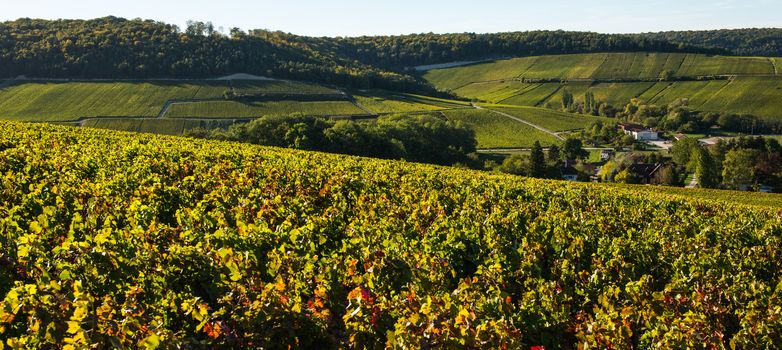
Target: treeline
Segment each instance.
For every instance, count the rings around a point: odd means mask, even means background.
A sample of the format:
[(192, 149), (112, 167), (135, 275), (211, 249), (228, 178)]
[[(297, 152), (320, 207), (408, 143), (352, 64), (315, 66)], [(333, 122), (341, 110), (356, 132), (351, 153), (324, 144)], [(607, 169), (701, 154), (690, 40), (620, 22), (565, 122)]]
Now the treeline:
[(531, 31), (487, 34), (464, 33), (460, 34), (420, 34), (397, 36), (368, 36), (349, 38), (316, 38), (286, 35), (286, 40), (311, 47), (327, 48), (343, 56), (357, 60), (365, 64), (392, 69), (447, 62), (510, 56), (523, 56), (601, 52), (635, 52), (639, 51), (699, 53), (712, 54), (728, 54), (729, 51), (717, 48), (704, 49), (695, 45), (683, 44), (675, 44), (662, 40), (639, 35), (603, 34), (588, 32), (548, 31)]
[(476, 163), (475, 153), (477, 144), (473, 130), (461, 125), (433, 115), (416, 115), (412, 116), (400, 115), (384, 116), (372, 121), (357, 122), (351, 121), (334, 121), (322, 118), (297, 115), (289, 116), (265, 116), (244, 124), (234, 124), (226, 130), (219, 129), (213, 130), (195, 129), (188, 132), (187, 136), (222, 140), (237, 141), (262, 145), (345, 154), (387, 159), (404, 159), (409, 161), (445, 165), (463, 164), (468, 165)]
[(258, 31), (247, 33), (234, 28), (227, 34), (220, 33), (211, 23), (193, 22), (183, 30), (174, 25), (158, 22), (107, 17), (91, 20), (58, 20), (54, 21), (23, 19), (0, 23), (0, 77), (14, 77), (20, 75), (47, 78), (204, 78), (241, 72), (272, 77), (313, 81), (357, 88), (380, 88), (394, 90), (423, 92), (433, 90), (426, 84), (411, 76), (380, 69), (296, 43), (287, 42), (284, 36)]
[(565, 171), (572, 171), (577, 176), (579, 181), (589, 181), (589, 176), (584, 169), (585, 161), (589, 154), (583, 147), (582, 140), (575, 138), (569, 138), (564, 141), (562, 148), (556, 145), (551, 145), (545, 152), (539, 142), (536, 140), (531, 149), (529, 154), (515, 154), (504, 158), (501, 164), (495, 164), (492, 162), (485, 164), (485, 169), (511, 174), (537, 178), (558, 179), (562, 179)]
[(641, 36), (651, 39), (661, 40), (684, 45), (695, 45), (703, 47), (729, 50), (731, 52), (736, 55), (749, 56), (757, 56), (778, 57), (782, 56), (782, 29), (778, 28), (755, 28), (751, 29), (735, 29), (696, 31), (674, 31), (644, 34)]
[(782, 185), (782, 147), (777, 140), (771, 138), (755, 137), (741, 137), (736, 139), (721, 140), (714, 145), (708, 146), (701, 145), (696, 139), (686, 139), (676, 142), (671, 150), (673, 156), (673, 160), (676, 164), (686, 168), (689, 172), (694, 173), (700, 187), (707, 188), (721, 188), (751, 190), (758, 190), (763, 186), (778, 188)]

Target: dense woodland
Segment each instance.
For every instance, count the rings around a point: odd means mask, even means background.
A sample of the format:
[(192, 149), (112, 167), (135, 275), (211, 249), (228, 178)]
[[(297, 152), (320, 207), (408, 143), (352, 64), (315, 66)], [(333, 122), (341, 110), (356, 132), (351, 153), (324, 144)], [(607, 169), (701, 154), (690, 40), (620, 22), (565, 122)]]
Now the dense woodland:
[(226, 130), (218, 129), (214, 130), (196, 129), (190, 131), (187, 135), (193, 137), (245, 142), (262, 145), (291, 148), (388, 159), (404, 159), (410, 161), (446, 165), (473, 165), (476, 161), (474, 154), (477, 144), (474, 132), (468, 128), (435, 115), (397, 115), (383, 116), (372, 122), (336, 121), (310, 116), (293, 115), (289, 116), (264, 116), (245, 124), (235, 124)]
[(675, 31), (643, 34), (642, 36), (648, 38), (669, 41), (675, 43), (680, 43), (686, 45), (696, 45), (709, 48), (720, 48), (730, 50), (734, 55), (749, 56), (763, 56), (778, 57), (782, 56), (782, 29), (774, 28), (763, 28), (759, 29), (733, 29), (698, 31)]
[(465, 33), (461, 34), (418, 34), (399, 36), (368, 36), (352, 38), (313, 38), (288, 35), (287, 40), (293, 42), (299, 42), (320, 47), (326, 47), (344, 56), (353, 58), (363, 63), (388, 68), (399, 68), (436, 63), (488, 58), (599, 52), (627, 52), (646, 51), (669, 52), (689, 52), (719, 54), (728, 54), (728, 50), (716, 49), (703, 49), (693, 45), (674, 44), (661, 40), (635, 35), (614, 35), (583, 32), (549, 31), (531, 31), (488, 34)]
[[(210, 77), (240, 72), (276, 77), (332, 83), (348, 87), (366, 88), (370, 87), (410, 91), (433, 92), (433, 88), (405, 70), (413, 66), (453, 61), (494, 57), (597, 52), (656, 51), (730, 54), (734, 45), (726, 48), (701, 48), (685, 43), (673, 43), (648, 35), (612, 35), (580, 32), (542, 31), (489, 34), (430, 34), (345, 38), (315, 38), (264, 30), (243, 31), (238, 29), (219, 30), (209, 23), (193, 22), (186, 28), (154, 21), (107, 17), (91, 20), (58, 20), (54, 21), (25, 19), (0, 23), (0, 77), (27, 76), (53, 78), (90, 78)], [(770, 46), (758, 43), (758, 52), (742, 45), (741, 53), (767, 53)]]

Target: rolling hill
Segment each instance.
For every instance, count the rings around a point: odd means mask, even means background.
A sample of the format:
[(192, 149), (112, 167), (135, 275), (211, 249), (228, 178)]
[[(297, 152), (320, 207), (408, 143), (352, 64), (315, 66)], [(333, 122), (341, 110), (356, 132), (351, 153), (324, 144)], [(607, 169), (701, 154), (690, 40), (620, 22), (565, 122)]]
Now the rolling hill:
[(678, 99), (687, 98), (691, 107), (704, 111), (746, 113), (771, 119), (782, 119), (782, 79), (775, 58), (710, 56), (693, 54), (639, 53), (607, 53), (529, 57), (481, 63), (460, 67), (432, 70), (425, 73), (424, 77), (441, 90), (449, 90), (462, 97), (477, 99), (493, 103), (527, 106), (548, 106), (558, 104), (561, 91), (568, 90), (581, 100), (587, 91), (592, 92), (597, 100), (621, 107), (635, 97), (650, 103), (664, 105)]

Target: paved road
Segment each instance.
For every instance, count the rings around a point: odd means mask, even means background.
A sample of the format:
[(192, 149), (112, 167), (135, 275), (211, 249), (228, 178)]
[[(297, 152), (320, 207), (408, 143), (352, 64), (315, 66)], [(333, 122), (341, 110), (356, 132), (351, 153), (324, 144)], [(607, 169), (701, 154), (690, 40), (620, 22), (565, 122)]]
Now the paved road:
[(519, 122), (525, 124), (550, 135), (560, 140), (564, 141), (565, 139), (557, 133), (522, 119), (509, 114), (494, 110), (486, 108), (481, 107), (477, 105), (473, 104), (472, 106), (477, 109), (482, 110), (486, 110), (496, 114), (498, 114), (511, 119)]
[(696, 188), (698, 185), (698, 181), (696, 176), (693, 176), (691, 180), (687, 186), (686, 184), (686, 188)]

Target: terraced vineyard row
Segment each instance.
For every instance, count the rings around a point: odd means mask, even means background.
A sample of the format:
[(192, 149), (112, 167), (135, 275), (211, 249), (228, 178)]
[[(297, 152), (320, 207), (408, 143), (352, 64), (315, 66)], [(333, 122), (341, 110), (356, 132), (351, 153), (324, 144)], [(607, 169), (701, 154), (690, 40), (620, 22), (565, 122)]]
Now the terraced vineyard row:
[(116, 347), (189, 348), (527, 348), (540, 345), (549, 348), (775, 348), (782, 340), (782, 214), (778, 208), (741, 206), (721, 201), (687, 199), (685, 195), (656, 193), (644, 187), (621, 187), (544, 181), (440, 167), (181, 138), (2, 122), (0, 138), (0, 294), (0, 338), (11, 348), (88, 348), (111, 344)]

